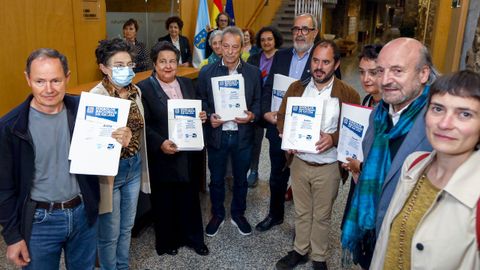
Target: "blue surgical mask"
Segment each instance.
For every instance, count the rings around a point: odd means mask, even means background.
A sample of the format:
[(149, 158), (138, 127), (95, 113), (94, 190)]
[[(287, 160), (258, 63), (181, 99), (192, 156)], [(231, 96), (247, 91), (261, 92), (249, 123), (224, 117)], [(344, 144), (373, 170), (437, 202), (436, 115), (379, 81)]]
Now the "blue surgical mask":
[(122, 87), (124, 87), (130, 84), (135, 75), (132, 68), (128, 67), (112, 67), (112, 82), (116, 85)]

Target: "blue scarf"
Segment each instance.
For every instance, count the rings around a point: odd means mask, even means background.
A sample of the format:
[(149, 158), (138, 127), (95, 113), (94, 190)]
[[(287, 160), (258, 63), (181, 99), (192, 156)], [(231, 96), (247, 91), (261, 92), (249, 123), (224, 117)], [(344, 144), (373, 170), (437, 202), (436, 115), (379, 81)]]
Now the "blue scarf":
[[(375, 229), (375, 225), (377, 205), (382, 189), (385, 178), (390, 169), (392, 158), (390, 154), (389, 142), (408, 133), (413, 125), (415, 119), (418, 114), (426, 104), (429, 90), (429, 86), (426, 86), (420, 96), (412, 102), (408, 108), (402, 113), (397, 124), (387, 131), (389, 118), (388, 109), (388, 105), (382, 99), (374, 116), (374, 140), (369, 153), (365, 161), (358, 183), (355, 188), (349, 211), (346, 217), (342, 232), (341, 240), (343, 249), (349, 251), (353, 254), (357, 254), (358, 249), (360, 242), (367, 232)], [(343, 254), (342, 260), (345, 260), (345, 254)]]

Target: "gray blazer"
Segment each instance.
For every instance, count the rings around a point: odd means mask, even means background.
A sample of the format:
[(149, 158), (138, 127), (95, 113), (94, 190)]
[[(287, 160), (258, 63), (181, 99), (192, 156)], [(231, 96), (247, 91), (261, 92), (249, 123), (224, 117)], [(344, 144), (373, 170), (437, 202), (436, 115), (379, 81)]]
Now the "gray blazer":
[[(391, 166), (384, 181), (382, 191), (378, 202), (376, 218), (376, 232), (378, 237), (383, 220), (398, 182), (401, 172), (402, 166), (407, 156), (416, 151), (432, 151), (432, 147), (426, 137), (425, 130), (425, 114), (427, 109), (426, 105), (419, 113), (411, 129), (405, 138), (392, 161)], [(362, 147), (364, 153), (364, 157), (367, 157), (374, 140), (374, 126), (373, 122), (374, 116), (379, 107), (377, 105), (370, 115), (369, 126), (366, 132)], [(364, 166), (369, 166), (368, 164), (364, 164)]]

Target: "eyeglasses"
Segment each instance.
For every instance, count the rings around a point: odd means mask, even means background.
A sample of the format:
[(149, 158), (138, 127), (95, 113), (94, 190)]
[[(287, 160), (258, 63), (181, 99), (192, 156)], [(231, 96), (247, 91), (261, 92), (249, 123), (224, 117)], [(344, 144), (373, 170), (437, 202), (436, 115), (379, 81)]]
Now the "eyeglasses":
[(132, 62), (126, 64), (122, 63), (115, 63), (109, 67), (122, 68), (127, 67), (131, 68), (135, 68), (136, 67), (136, 63)]
[(303, 35), (307, 35), (310, 31), (314, 31), (316, 29), (314, 28), (309, 28), (305, 26), (300, 28), (301, 27), (294, 26), (296, 27), (292, 27), (291, 30), (293, 34), (297, 34), (300, 30)]

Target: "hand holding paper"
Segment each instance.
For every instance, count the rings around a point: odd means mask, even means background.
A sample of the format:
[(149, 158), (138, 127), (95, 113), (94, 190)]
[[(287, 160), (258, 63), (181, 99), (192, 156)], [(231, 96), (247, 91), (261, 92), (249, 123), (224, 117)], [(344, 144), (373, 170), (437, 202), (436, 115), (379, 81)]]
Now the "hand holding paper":
[(274, 125), (278, 124), (277, 123), (277, 115), (278, 111), (271, 111), (273, 112), (268, 112), (264, 114), (264, 119), (268, 122)]
[(177, 146), (170, 140), (166, 140), (162, 143), (161, 148), (161, 150), (166, 154), (176, 154), (174, 153), (178, 152)]
[(221, 120), (221, 117), (217, 114), (213, 113), (212, 115), (211, 113), (210, 121), (213, 128), (216, 128), (222, 125), (225, 121)]
[(331, 134), (320, 132), (320, 138), (318, 142), (316, 144), (316, 148), (319, 153), (323, 152), (329, 149), (333, 146), (333, 139)]
[(127, 147), (129, 144), (132, 137), (132, 133), (129, 127), (123, 127), (121, 128), (116, 129), (118, 130), (113, 131), (111, 136), (119, 142), (122, 146), (123, 147)]
[(199, 114), (199, 118), (201, 119), (202, 123), (205, 123), (207, 119), (207, 115), (205, 111), (201, 111)]
[(244, 113), (248, 115), (245, 117), (237, 117), (235, 118), (235, 122), (239, 124), (246, 124), (252, 121), (255, 117), (255, 116), (252, 112), (245, 110)]

